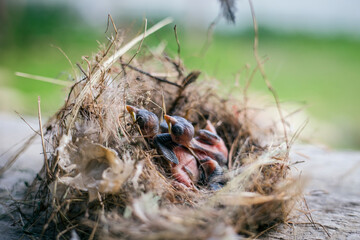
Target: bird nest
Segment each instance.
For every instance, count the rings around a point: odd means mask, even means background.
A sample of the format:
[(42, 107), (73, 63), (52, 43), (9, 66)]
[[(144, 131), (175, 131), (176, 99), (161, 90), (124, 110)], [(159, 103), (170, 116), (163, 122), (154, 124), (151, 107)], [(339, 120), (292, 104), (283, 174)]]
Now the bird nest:
[[(249, 108), (246, 94), (236, 99), (222, 97), (216, 93), (215, 82), (197, 81), (200, 71), (187, 71), (180, 59), (173, 59), (160, 50), (143, 52), (141, 57), (127, 52), (130, 48), (161, 27), (170, 22), (165, 19), (125, 45), (121, 43), (120, 33), (116, 32), (112, 40), (91, 58), (86, 58), (87, 68), (71, 87), (64, 106), (42, 127), (45, 164), (30, 187), (26, 198), (33, 202), (31, 226), (41, 226), (36, 236), (55, 236), (59, 239), (77, 234), (82, 238), (117, 239), (209, 239), (238, 238), (238, 233), (253, 237), (277, 223), (285, 220), (290, 212), (299, 190), (289, 173), (289, 145), (284, 138), (274, 138), (275, 129), (258, 127), (256, 110)], [(165, 113), (184, 117), (191, 122), (196, 130), (204, 128), (208, 119), (214, 125), (218, 134), (224, 141), (229, 151), (228, 163), (223, 174), (226, 184), (220, 189), (215, 191), (205, 186), (196, 184), (191, 188), (180, 185), (169, 173), (170, 166), (146, 140), (126, 109), (127, 104), (150, 110), (161, 118)], [(35, 228), (28, 232), (37, 232)]]

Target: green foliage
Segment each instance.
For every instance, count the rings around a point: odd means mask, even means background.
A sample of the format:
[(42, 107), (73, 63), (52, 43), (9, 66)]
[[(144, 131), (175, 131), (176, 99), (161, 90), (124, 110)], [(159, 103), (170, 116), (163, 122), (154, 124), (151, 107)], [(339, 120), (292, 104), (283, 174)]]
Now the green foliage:
[[(317, 37), (301, 34), (282, 34), (260, 28), (260, 35), (259, 50), (260, 56), (268, 57), (265, 67), (269, 78), (277, 91), (282, 101), (305, 102), (309, 104), (308, 111), (317, 118), (330, 122), (347, 123), (351, 127), (354, 137), (360, 129), (357, 124), (360, 120), (360, 113), (356, 104), (360, 102), (360, 80), (360, 41), (340, 36), (328, 37)], [(82, 62), (81, 56), (91, 54), (97, 51), (97, 41), (106, 42), (104, 31), (107, 22), (104, 18), (104, 27), (101, 31), (95, 30), (85, 24), (70, 10), (60, 6), (25, 5), (21, 8), (13, 8), (10, 4), (6, 28), (6, 35), (0, 46), (1, 55), (0, 62), (0, 86), (17, 89), (24, 97), (24, 114), (36, 114), (36, 100), (38, 95), (42, 96), (44, 113), (49, 115), (56, 111), (62, 103), (66, 93), (61, 87), (41, 82), (20, 78), (12, 74), (17, 71), (55, 78), (70, 79), (71, 68), (65, 57), (56, 48), (49, 46), (52, 44), (61, 47), (73, 62)], [(253, 53), (253, 30), (248, 30), (238, 34), (214, 34), (212, 42), (205, 54), (201, 55), (206, 39), (206, 32), (190, 32), (179, 26), (178, 33), (181, 46), (181, 56), (189, 70), (198, 69), (204, 72), (203, 76), (210, 76), (221, 80), (223, 84), (222, 91), (226, 92), (234, 85), (236, 73), (247, 63), (253, 68), (255, 64)], [(174, 57), (177, 53), (177, 47), (172, 27), (168, 27), (145, 40), (143, 47), (156, 47), (162, 39), (168, 43), (167, 50)], [(256, 74), (251, 90), (267, 92), (267, 88), (260, 75)], [(133, 29), (142, 29), (133, 25), (120, 22), (117, 26), (124, 27), (129, 26)], [(360, 140), (355, 137), (351, 145), (360, 148)], [(6, 80), (1, 78), (2, 70), (8, 72)], [(243, 72), (240, 79), (242, 84), (245, 76)]]

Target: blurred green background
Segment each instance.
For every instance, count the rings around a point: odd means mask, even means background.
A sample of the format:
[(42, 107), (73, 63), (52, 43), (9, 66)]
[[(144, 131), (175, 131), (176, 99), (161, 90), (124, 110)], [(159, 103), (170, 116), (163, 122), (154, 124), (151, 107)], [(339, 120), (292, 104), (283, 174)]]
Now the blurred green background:
[[(67, 93), (63, 87), (42, 82), (16, 77), (13, 72), (22, 72), (66, 80), (71, 79), (71, 69), (67, 60), (55, 46), (59, 46), (66, 53), (73, 63), (82, 62), (81, 57), (95, 53), (99, 47), (97, 41), (106, 42), (107, 9), (101, 9), (104, 14), (100, 14), (92, 20), (93, 14), (101, 4), (105, 4), (109, 13), (113, 12), (111, 1), (100, 2), (90, 1), (82, 6), (74, 6), (70, 0), (62, 3), (54, 1), (10, 1), (0, 0), (0, 111), (12, 112), (16, 110), (22, 114), (35, 115), (37, 110), (37, 96), (41, 96), (43, 114), (49, 116), (61, 106)], [(260, 55), (269, 57), (266, 66), (267, 74), (283, 102), (294, 102), (307, 106), (306, 110), (311, 116), (311, 121), (316, 122), (319, 139), (334, 147), (360, 149), (360, 110), (358, 106), (360, 102), (360, 39), (358, 33), (344, 32), (339, 28), (329, 32), (318, 34), (316, 29), (297, 28), (291, 32), (291, 25), (284, 30), (275, 23), (271, 26), (260, 22)], [(234, 85), (236, 73), (246, 64), (255, 65), (252, 46), (254, 36), (248, 9), (238, 9), (240, 13), (248, 12), (246, 24), (241, 25), (242, 18), (238, 19), (239, 24), (234, 25), (228, 24), (223, 20), (216, 26), (211, 45), (204, 56), (200, 54), (206, 40), (206, 28), (218, 14), (217, 1), (213, 2), (213, 9), (201, 24), (192, 24), (191, 21), (201, 21), (196, 19), (184, 23), (181, 14), (175, 16), (181, 47), (181, 55), (188, 69), (201, 69), (208, 76), (214, 77), (222, 81), (225, 92)], [(124, 28), (132, 36), (141, 30), (143, 15), (149, 16), (149, 26), (164, 16), (172, 15), (172, 12), (160, 11), (157, 15), (156, 6), (133, 14), (127, 10), (121, 15), (121, 6), (113, 16), (119, 28)], [(153, 36), (146, 39), (144, 45), (155, 48), (164, 39), (167, 43), (167, 51), (175, 57), (177, 48), (172, 25), (158, 32)], [(267, 88), (258, 73), (251, 88), (252, 91), (267, 92)], [(265, 8), (258, 15), (260, 20)], [(201, 14), (208, 15), (203, 8)], [(192, 3), (187, 1), (190, 9)], [(90, 12), (84, 17), (86, 10)], [(138, 4), (145, 4), (143, 0)]]

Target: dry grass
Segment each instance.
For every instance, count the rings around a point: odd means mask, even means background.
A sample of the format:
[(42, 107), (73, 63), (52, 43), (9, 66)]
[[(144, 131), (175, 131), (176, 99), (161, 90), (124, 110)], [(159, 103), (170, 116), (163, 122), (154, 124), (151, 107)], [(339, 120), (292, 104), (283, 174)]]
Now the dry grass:
[[(238, 233), (252, 237), (286, 219), (300, 190), (298, 183), (289, 176), (289, 143), (287, 139), (275, 137), (278, 129), (263, 129), (256, 125), (257, 111), (248, 107), (248, 97), (245, 92), (243, 100), (220, 97), (213, 86), (215, 82), (197, 84), (198, 71), (187, 71), (180, 58), (172, 59), (163, 52), (144, 52), (141, 57), (137, 57), (143, 38), (169, 22), (165, 20), (154, 28), (150, 28), (126, 45), (122, 45), (123, 37), (113, 23), (115, 34), (109, 43), (91, 58), (86, 58), (86, 67), (80, 67), (84, 77), (77, 79), (70, 89), (68, 97), (63, 107), (41, 128), (44, 150), (44, 166), (30, 187), (26, 198), (32, 213), (23, 231), (36, 237), (51, 236), (60, 239), (69, 239), (73, 230), (84, 239), (175, 239), (238, 238)], [(207, 118), (214, 124), (218, 133), (224, 140), (229, 150), (229, 165), (225, 172), (226, 186), (217, 192), (213, 192), (201, 186), (191, 189), (179, 187), (170, 176), (168, 164), (147, 143), (132, 121), (125, 108), (126, 104), (143, 107), (161, 116), (165, 113), (183, 116), (192, 122), (196, 129), (204, 128)], [(140, 41), (140, 45), (135, 55), (131, 55), (126, 52)], [(256, 69), (262, 69), (261, 64)]]

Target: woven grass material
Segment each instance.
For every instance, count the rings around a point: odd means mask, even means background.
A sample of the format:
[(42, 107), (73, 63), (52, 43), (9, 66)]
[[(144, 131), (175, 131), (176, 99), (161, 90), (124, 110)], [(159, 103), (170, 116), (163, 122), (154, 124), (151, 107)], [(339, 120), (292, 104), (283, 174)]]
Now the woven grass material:
[[(53, 234), (59, 238), (70, 235), (72, 231), (84, 238), (113, 239), (172, 239), (239, 238), (238, 234), (244, 234), (252, 237), (279, 222), (284, 221), (290, 212), (296, 198), (300, 193), (298, 183), (289, 176), (288, 148), (283, 139), (275, 137), (276, 129), (260, 128), (255, 123), (265, 119), (258, 119), (257, 111), (248, 107), (244, 96), (233, 98), (223, 98), (216, 93), (215, 82), (195, 81), (201, 72), (187, 70), (179, 59), (171, 59), (162, 51), (143, 51), (141, 56), (123, 53), (119, 57), (118, 53), (122, 48), (118, 32), (109, 45), (87, 60), (88, 68), (71, 88), (65, 104), (49, 121), (44, 127), (44, 136), (47, 155), (45, 165), (29, 189), (27, 200), (34, 201), (33, 221), (43, 222), (42, 234)], [(148, 109), (161, 117), (165, 113), (184, 117), (193, 123), (196, 130), (204, 128), (207, 120), (211, 121), (229, 149), (229, 165), (224, 174), (227, 184), (220, 190), (213, 192), (201, 186), (191, 189), (178, 185), (169, 173), (170, 165), (148, 144), (126, 110), (126, 104)]]

